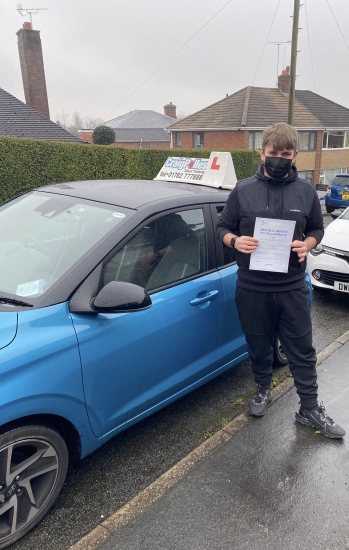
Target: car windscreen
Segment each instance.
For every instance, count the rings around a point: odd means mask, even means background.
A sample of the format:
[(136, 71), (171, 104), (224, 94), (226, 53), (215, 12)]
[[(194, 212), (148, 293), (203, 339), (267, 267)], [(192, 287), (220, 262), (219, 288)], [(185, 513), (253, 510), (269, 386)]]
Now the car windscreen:
[(5, 292), (16, 296), (36, 298), (42, 295), (92, 248), (134, 212), (125, 208), (63, 195), (40, 192), (33, 192), (17, 198), (0, 206), (0, 293)]
[(336, 176), (332, 182), (333, 185), (345, 187), (349, 186), (349, 177), (347, 176)]

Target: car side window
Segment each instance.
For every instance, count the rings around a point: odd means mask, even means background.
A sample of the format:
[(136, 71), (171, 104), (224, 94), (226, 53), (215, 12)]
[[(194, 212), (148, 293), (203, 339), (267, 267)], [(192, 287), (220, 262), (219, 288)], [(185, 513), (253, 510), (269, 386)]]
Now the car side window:
[[(235, 249), (232, 249), (220, 243), (221, 248), (222, 246), (223, 252), (223, 258), (224, 264), (222, 265), (228, 265), (233, 263), (236, 262), (236, 253)], [(220, 217), (224, 207), (222, 206), (216, 206), (218, 220)]]
[(102, 274), (104, 285), (112, 281), (124, 281), (139, 285), (149, 290), (162, 287), (205, 272), (207, 268), (206, 238), (203, 209), (194, 209), (168, 214), (156, 219), (145, 226), (104, 266)]

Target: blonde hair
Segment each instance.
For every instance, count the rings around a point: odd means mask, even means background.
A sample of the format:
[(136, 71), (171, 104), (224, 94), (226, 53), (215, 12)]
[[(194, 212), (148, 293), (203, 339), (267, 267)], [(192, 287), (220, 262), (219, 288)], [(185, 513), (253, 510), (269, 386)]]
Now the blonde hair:
[(291, 126), (285, 123), (278, 123), (272, 125), (265, 129), (263, 133), (262, 144), (262, 149), (264, 150), (266, 146), (273, 146), (276, 150), (291, 149), (297, 150), (298, 140), (298, 134), (296, 130)]

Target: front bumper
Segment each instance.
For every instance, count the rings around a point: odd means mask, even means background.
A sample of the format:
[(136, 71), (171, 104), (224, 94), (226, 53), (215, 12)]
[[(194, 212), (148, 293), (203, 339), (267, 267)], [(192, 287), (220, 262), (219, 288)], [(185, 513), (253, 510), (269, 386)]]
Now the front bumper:
[(338, 196), (338, 198), (332, 197), (328, 192), (325, 196), (325, 205), (327, 206), (339, 208), (347, 208), (349, 205), (349, 200), (345, 200), (341, 199), (342, 198)]
[[(334, 281), (349, 283), (349, 258), (343, 259), (322, 252), (322, 253), (317, 256), (313, 256), (310, 252), (307, 257), (307, 265), (312, 285), (317, 287), (335, 290), (334, 289)], [(315, 278), (313, 275), (314, 271), (319, 271), (320, 277)]]

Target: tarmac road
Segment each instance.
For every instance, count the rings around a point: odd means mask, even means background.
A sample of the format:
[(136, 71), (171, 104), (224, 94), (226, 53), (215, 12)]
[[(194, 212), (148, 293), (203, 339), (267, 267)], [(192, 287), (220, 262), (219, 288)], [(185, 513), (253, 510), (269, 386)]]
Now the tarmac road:
[[(105, 531), (107, 541), (100, 546), (100, 550), (233, 550), (281, 550), (343, 550), (349, 548), (348, 518), (349, 500), (348, 439), (331, 440), (316, 432), (315, 428), (298, 425), (293, 417), (298, 401), (295, 392), (290, 391), (269, 407), (265, 418), (255, 418), (200, 462), (159, 499), (148, 505), (130, 521), (111, 535)], [(319, 368), (319, 381), (323, 389), (325, 403), (339, 424), (349, 427), (348, 395), (349, 340), (344, 345), (324, 361)], [(115, 523), (109, 522), (111, 530)], [(228, 425), (222, 432), (229, 431)]]
[[(31, 550), (35, 548), (42, 550), (65, 550), (131, 499), (205, 440), (205, 436), (209, 435), (243, 411), (249, 396), (254, 388), (249, 362), (247, 361), (177, 402), (116, 437), (102, 448), (76, 466), (70, 469), (65, 486), (54, 507), (38, 527), (12, 548), (16, 550)], [(340, 293), (319, 291), (314, 293), (313, 313), (314, 343), (319, 352), (349, 328), (349, 296)], [(275, 377), (281, 379), (286, 376), (285, 369), (275, 370)], [(325, 214), (324, 219), (326, 224), (333, 220)]]

